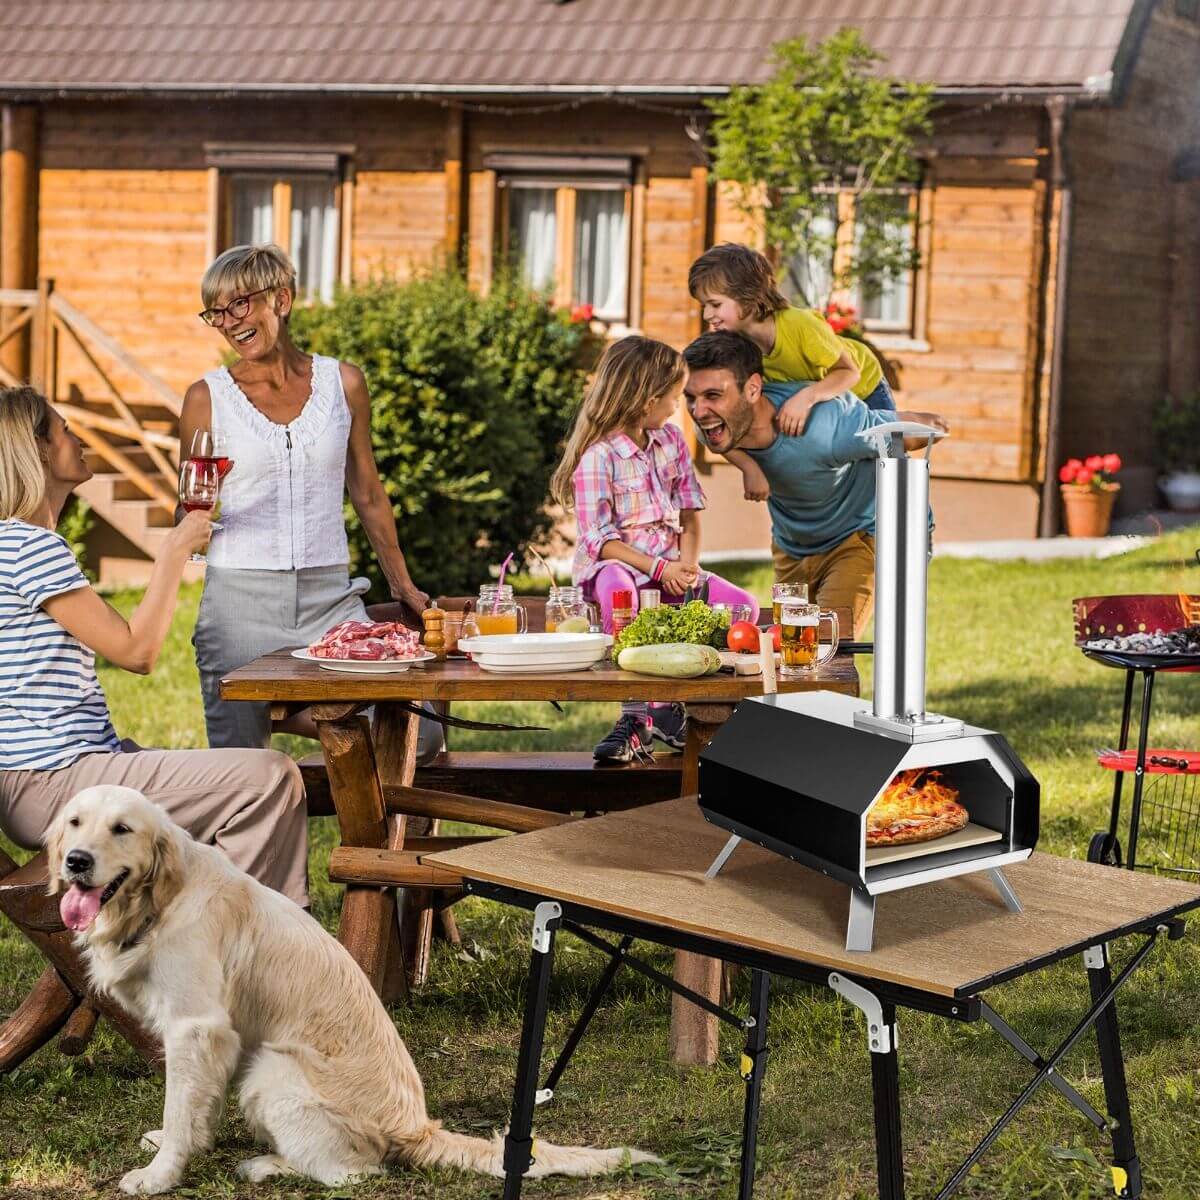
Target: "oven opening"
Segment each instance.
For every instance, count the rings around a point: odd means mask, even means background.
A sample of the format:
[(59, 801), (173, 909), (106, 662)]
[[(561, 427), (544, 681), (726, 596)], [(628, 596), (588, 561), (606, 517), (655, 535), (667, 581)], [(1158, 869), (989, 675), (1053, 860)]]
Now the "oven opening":
[[(988, 761), (981, 759), (898, 772), (867, 813), (866, 881), (889, 879), (910, 871), (930, 869), (940, 864), (987, 857), (1011, 849), (1013, 793)], [(921, 835), (943, 829), (931, 838)]]

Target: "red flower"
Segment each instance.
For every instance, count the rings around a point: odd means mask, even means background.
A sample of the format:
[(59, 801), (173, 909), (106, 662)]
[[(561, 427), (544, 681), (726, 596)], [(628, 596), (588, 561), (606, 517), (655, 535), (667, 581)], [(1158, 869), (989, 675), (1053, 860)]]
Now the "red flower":
[(1078, 485), (1083, 486), (1087, 486), (1091, 484), (1095, 473), (1085, 465), (1076, 472), (1075, 478), (1074, 482)]
[(1062, 483), (1071, 483), (1075, 482), (1077, 472), (1083, 468), (1083, 464), (1079, 459), (1071, 458), (1060, 469), (1059, 478)]
[(580, 323), (589, 322), (593, 319), (594, 311), (593, 305), (589, 304), (577, 304), (570, 311), (570, 321), (573, 323)]
[(1110, 453), (1103, 456), (1102, 470), (1107, 474), (1112, 475), (1120, 471), (1122, 466), (1122, 462), (1119, 456), (1115, 453)]
[(1084, 461), (1084, 465), (1090, 472), (1098, 472), (1102, 470), (1104, 465), (1104, 460), (1102, 456), (1098, 455), (1090, 455)]

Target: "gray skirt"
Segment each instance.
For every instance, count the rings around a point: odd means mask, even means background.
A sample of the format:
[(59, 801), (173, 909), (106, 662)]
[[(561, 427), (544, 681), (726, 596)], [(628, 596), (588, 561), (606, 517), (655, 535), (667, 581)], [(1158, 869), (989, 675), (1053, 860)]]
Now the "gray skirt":
[[(222, 700), (219, 695), (220, 678), (263, 655), (284, 648), (311, 644), (334, 625), (346, 620), (369, 620), (362, 600), (370, 585), (366, 578), (349, 579), (347, 566), (316, 567), (292, 571), (257, 570), (216, 567), (210, 564), (206, 569), (206, 578), (193, 639), (201, 686), (209, 746), (213, 748), (270, 748), (271, 728), (269, 704)], [(439, 751), (443, 740), (439, 723), (422, 719), (418, 750), (418, 757), (423, 761)]]

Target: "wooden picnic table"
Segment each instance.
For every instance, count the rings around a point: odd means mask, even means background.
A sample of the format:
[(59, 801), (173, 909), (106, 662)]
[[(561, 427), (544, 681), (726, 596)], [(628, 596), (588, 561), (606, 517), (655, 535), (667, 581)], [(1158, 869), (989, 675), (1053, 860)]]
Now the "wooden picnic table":
[[(268, 701), (279, 714), (309, 707), (319, 732), (343, 846), (375, 852), (406, 849), (406, 815), (428, 811), (431, 793), (415, 787), (417, 719), (404, 705), (424, 701), (643, 701), (684, 703), (688, 716), (688, 734), (682, 762), (681, 795), (697, 791), (699, 753), (742, 698), (762, 693), (760, 676), (722, 673), (697, 679), (668, 679), (630, 674), (606, 662), (585, 671), (520, 675), (489, 674), (467, 660), (432, 662), (393, 674), (352, 674), (327, 670), (282, 650), (262, 657), (222, 679), (221, 694), (227, 700)], [(381, 995), (387, 995), (402, 975), (405, 952), (397, 932), (395, 891), (382, 880), (347, 883), (338, 935)], [(677, 999), (672, 1011), (671, 1047), (677, 1062), (713, 1063), (717, 1049), (717, 1018)], [(837, 655), (813, 679), (779, 678), (780, 691), (830, 690), (857, 696), (860, 682), (851, 656)], [(676, 979), (714, 1000), (720, 993), (721, 964), (683, 951), (676, 956)], [(408, 954), (424, 955), (431, 926), (431, 916), (421, 930), (407, 932)], [(488, 801), (478, 802), (478, 816), (464, 818), (485, 825)], [(361, 713), (374, 705), (373, 726)], [(633, 786), (638, 768), (616, 768), (628, 772)]]

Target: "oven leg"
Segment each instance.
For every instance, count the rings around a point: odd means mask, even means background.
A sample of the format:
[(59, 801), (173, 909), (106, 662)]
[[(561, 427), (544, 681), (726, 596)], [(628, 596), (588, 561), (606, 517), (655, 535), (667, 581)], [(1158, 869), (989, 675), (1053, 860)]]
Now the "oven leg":
[(871, 952), (873, 944), (873, 930), (876, 900), (874, 896), (857, 888), (850, 888), (850, 894), (846, 944), (847, 951)]
[(1019, 915), (1023, 910), (1023, 906), (1000, 867), (988, 869), (987, 873), (999, 893), (1009, 911)]
[(730, 836), (725, 845), (715, 858), (705, 874), (705, 879), (714, 879), (719, 873), (743, 838), (735, 834)]
[(520, 1200), (523, 1175), (534, 1162), (532, 1131), (532, 1123), (547, 1013), (547, 995), (553, 960), (554, 937), (562, 918), (562, 908), (557, 902), (543, 901), (534, 911), (531, 962), (527, 985), (523, 1024), (509, 1130), (505, 1137), (503, 1161), (505, 1173), (503, 1200)]
[[(1113, 1181), (1117, 1197), (1132, 1199), (1142, 1195), (1140, 1163), (1136, 1153), (1118, 1023), (1114, 999), (1098, 1016), (1095, 1026), (1100, 1057), (1114, 1158)], [(1112, 980), (1106, 945), (1090, 947), (1084, 954), (1093, 1005), (1111, 984)]]
[(762, 1086), (769, 1052), (767, 1045), (768, 998), (770, 974), (756, 969), (752, 974), (751, 991), (751, 1015), (753, 1023), (747, 1032), (741, 1063), (741, 1074), (746, 1083), (739, 1193), (739, 1200), (751, 1200), (754, 1181), (758, 1125)]

